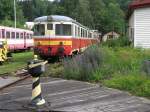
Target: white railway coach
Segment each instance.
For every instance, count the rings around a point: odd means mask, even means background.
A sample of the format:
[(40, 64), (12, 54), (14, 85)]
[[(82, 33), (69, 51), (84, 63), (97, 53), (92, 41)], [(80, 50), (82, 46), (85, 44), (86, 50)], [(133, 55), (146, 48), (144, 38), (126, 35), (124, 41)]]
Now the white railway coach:
[(23, 29), (10, 27), (0, 26), (0, 41), (5, 41), (6, 39), (8, 46), (8, 48), (10, 51), (23, 50), (29, 49), (33, 47), (33, 39), (32, 37), (33, 33), (32, 31)]

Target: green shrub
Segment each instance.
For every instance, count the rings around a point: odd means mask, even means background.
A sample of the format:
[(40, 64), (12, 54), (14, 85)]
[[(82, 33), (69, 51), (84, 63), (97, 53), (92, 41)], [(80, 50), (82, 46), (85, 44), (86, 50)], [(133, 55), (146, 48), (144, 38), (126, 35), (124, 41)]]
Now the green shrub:
[(130, 42), (127, 37), (119, 37), (118, 39), (114, 39), (108, 40), (107, 41), (102, 43), (102, 46), (115, 47), (123, 47), (130, 46), (131, 43)]
[(65, 60), (64, 63), (64, 77), (68, 79), (73, 79), (85, 81), (89, 80), (92, 76), (93, 72), (99, 68), (102, 62), (102, 55), (100, 50), (97, 46), (93, 46), (93, 47), (87, 49), (83, 54), (79, 55), (78, 55), (70, 60)]

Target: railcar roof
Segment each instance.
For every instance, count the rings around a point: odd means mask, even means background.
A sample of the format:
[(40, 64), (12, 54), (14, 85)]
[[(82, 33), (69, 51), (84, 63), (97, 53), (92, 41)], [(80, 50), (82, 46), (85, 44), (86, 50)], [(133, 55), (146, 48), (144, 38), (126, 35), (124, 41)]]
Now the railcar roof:
[(23, 31), (33, 33), (33, 31), (26, 29), (17, 28), (4, 26), (0, 26), (0, 30), (1, 29), (14, 30), (19, 31)]
[(39, 17), (34, 20), (34, 22), (43, 22), (54, 21), (58, 22), (59, 21), (71, 22), (75, 22), (76, 21), (71, 18), (66, 16), (55, 15), (51, 15), (49, 16), (45, 16)]
[(66, 22), (70, 22), (75, 23), (87, 29), (90, 29), (88, 27), (84, 26), (75, 20), (69, 17), (60, 15), (48, 15), (50, 16), (45, 16), (39, 17), (34, 20), (34, 22), (38, 22), (36, 23), (41, 22), (50, 22), (48, 21), (57, 22), (62, 22), (60, 21)]

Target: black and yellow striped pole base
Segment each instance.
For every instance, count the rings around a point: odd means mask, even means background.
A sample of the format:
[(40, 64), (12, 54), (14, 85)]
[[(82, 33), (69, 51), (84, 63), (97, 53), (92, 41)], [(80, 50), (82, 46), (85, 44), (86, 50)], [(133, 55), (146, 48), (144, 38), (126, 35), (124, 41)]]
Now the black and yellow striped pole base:
[(32, 96), (31, 100), (32, 98), (31, 104), (34, 105), (38, 106), (42, 105), (46, 103), (44, 99), (42, 97), (41, 90), (40, 77), (33, 77), (33, 81), (32, 90)]

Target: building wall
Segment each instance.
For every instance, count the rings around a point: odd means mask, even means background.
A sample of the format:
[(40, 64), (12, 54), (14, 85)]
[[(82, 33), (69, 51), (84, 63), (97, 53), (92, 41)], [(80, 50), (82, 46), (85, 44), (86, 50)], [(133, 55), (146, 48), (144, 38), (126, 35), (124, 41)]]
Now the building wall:
[(135, 18), (134, 19), (135, 23), (134, 28), (135, 29), (134, 32), (135, 35), (134, 40), (134, 45), (135, 47), (150, 48), (150, 7), (148, 8), (140, 8), (135, 10), (134, 13)]

